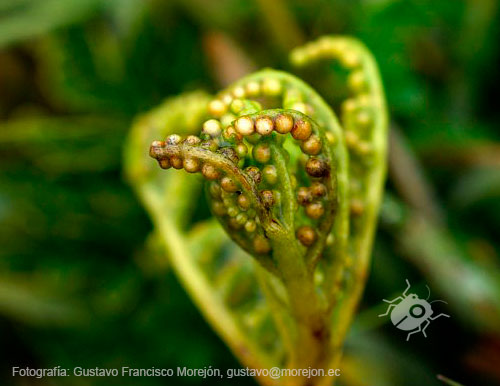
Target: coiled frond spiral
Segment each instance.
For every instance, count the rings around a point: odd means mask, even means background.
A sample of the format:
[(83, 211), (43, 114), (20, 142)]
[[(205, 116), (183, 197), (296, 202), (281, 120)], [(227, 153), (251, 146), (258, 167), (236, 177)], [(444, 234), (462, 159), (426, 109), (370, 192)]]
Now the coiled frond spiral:
[[(186, 95), (169, 101), (138, 121), (132, 130), (127, 155), (127, 172), (163, 238), (172, 265), (201, 310), (243, 363), (253, 367), (326, 368), (338, 364), (342, 343), (364, 286), (385, 172), (387, 118), (383, 92), (374, 60), (364, 46), (350, 38), (327, 37), (291, 52), (291, 63), (300, 67), (321, 60), (337, 60), (348, 72), (346, 81), (352, 95), (341, 104), (341, 120), (318, 93), (297, 77), (284, 72), (268, 69), (246, 76), (212, 98), (202, 92)], [(199, 205), (202, 184), (209, 208), (224, 230), (209, 218), (201, 220), (191, 229), (187, 227)], [(144, 153), (149, 141), (149, 156), (157, 160), (160, 167), (154, 169)], [(311, 380), (298, 377), (290, 380), (289, 384), (310, 384)], [(261, 378), (262, 383), (273, 384), (273, 379)], [(313, 384), (328, 384), (328, 377)], [(184, 173), (161, 169), (184, 169)]]

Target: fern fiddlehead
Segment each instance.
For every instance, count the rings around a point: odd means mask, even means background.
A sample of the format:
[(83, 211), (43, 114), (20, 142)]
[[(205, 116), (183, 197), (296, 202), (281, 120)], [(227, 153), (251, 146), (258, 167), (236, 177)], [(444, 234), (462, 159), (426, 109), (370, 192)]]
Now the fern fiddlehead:
[[(253, 367), (326, 368), (337, 365), (343, 339), (364, 284), (385, 171), (386, 114), (382, 90), (374, 61), (364, 47), (354, 40), (331, 37), (292, 51), (292, 63), (302, 66), (320, 58), (339, 59), (351, 71), (347, 81), (354, 95), (343, 104), (341, 122), (325, 101), (307, 84), (290, 74), (273, 70), (263, 70), (241, 79), (213, 98), (197, 93), (171, 100), (136, 123), (130, 136), (126, 160), (127, 172), (164, 240), (167, 253), (174, 268), (200, 309), (243, 363)], [(211, 219), (200, 221), (191, 229), (187, 228), (193, 205), (201, 196), (201, 185), (205, 185), (205, 196), (212, 213), (225, 232)], [(149, 155), (158, 161), (160, 168), (153, 169), (143, 153), (147, 142), (151, 140)], [(302, 377), (292, 377), (287, 384), (311, 384), (312, 380)], [(164, 172), (160, 169), (184, 169), (187, 173)], [(327, 384), (331, 380), (325, 377), (313, 382)], [(273, 384), (273, 379), (263, 376), (262, 383)], [(171, 203), (173, 197), (180, 202)]]

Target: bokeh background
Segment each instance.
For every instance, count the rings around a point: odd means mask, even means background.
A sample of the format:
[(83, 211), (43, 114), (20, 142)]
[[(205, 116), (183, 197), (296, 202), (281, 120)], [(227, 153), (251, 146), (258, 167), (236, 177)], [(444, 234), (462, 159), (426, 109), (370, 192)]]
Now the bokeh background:
[[(151, 236), (152, 226), (122, 174), (122, 147), (134, 117), (158, 104), (167, 97), (198, 88), (213, 92), (245, 73), (261, 67), (287, 68), (287, 51), (324, 34), (348, 34), (360, 38), (372, 50), (380, 66), (391, 113), (391, 145), (389, 179), (374, 251), (373, 269), (359, 314), (347, 342), (341, 386), (440, 385), (438, 373), (466, 385), (500, 385), (500, 110), (498, 103), (500, 52), (500, 14), (497, 0), (77, 0), (0, 0), (0, 383), (10, 385), (191, 385), (222, 383), (215, 379), (109, 378), (23, 379), (10, 377), (11, 366), (48, 367), (202, 367), (235, 368), (239, 365), (202, 318), (180, 286)], [(385, 309), (382, 299), (396, 297), (404, 288), (407, 277), (421, 296), (427, 296), (426, 283), (432, 290), (431, 299), (444, 299), (450, 304), (441, 309), (452, 316), (430, 323), (427, 339), (418, 334), (406, 343), (405, 334), (377, 315)], [(328, 97), (333, 87), (310, 72), (300, 74)], [(238, 384), (255, 385), (253, 379), (238, 379)]]

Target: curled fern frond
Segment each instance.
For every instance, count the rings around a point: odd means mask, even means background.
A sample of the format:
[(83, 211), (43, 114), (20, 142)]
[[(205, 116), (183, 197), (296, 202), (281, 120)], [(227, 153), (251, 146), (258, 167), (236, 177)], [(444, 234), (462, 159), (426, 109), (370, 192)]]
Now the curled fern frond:
[[(127, 161), (129, 175), (164, 238), (168, 255), (184, 284), (206, 316), (244, 364), (256, 367), (327, 368), (338, 364), (342, 342), (364, 285), (385, 172), (386, 135), (387, 121), (384, 98), (374, 61), (366, 49), (355, 40), (342, 38), (325, 38), (291, 53), (292, 63), (303, 66), (320, 59), (339, 59), (349, 72), (347, 82), (353, 95), (342, 104), (341, 121), (319, 94), (301, 80), (287, 73), (268, 69), (250, 75), (238, 81), (212, 98), (199, 94), (172, 101), (136, 124), (132, 132)], [(201, 221), (193, 230), (185, 227), (192, 214), (187, 204), (198, 202), (201, 183), (212, 215), (222, 226), (226, 235), (249, 255), (238, 253), (210, 219)], [(143, 152), (146, 138), (150, 139), (149, 155), (161, 166), (153, 174)], [(286, 384), (327, 384), (331, 378), (313, 380), (296, 376)], [(183, 196), (176, 206), (165, 199), (176, 189)], [(273, 384), (273, 379), (261, 378), (262, 383)], [(182, 169), (188, 173), (174, 173), (171, 169)], [(152, 174), (138, 175), (141, 168)], [(236, 302), (231, 294), (238, 294)]]
[(341, 104), (341, 118), (344, 134), (344, 138), (349, 154), (349, 179), (350, 233), (349, 240), (352, 262), (344, 274), (347, 278), (343, 290), (343, 304), (337, 306), (343, 311), (337, 313), (338, 319), (335, 323), (337, 345), (341, 344), (363, 289), (367, 273), (379, 208), (381, 201), (386, 171), (388, 117), (384, 93), (375, 60), (365, 46), (357, 40), (349, 37), (336, 37), (326, 36), (303, 47), (295, 49), (290, 55), (291, 63), (298, 67), (305, 67), (319, 61), (334, 61), (347, 70), (347, 85), (351, 95)]

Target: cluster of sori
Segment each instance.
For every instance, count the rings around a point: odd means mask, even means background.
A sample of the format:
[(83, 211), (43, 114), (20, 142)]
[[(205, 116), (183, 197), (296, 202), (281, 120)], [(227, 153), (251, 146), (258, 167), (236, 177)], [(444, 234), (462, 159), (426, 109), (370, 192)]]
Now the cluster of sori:
[[(227, 229), (229, 233), (244, 249), (256, 254), (268, 254), (273, 247), (266, 234), (265, 215), (276, 223), (287, 222), (283, 218), (285, 202), (289, 197), (283, 191), (288, 188), (292, 193), (293, 207), (292, 220), (297, 239), (306, 247), (312, 246), (317, 239), (318, 224), (329, 210), (329, 200), (332, 196), (333, 186), (330, 178), (331, 158), (323, 142), (329, 140), (311, 118), (298, 110), (307, 111), (310, 107), (300, 101), (290, 106), (296, 108), (262, 110), (262, 104), (273, 107), (287, 107), (285, 103), (279, 101), (279, 97), (285, 98), (291, 93), (285, 82), (271, 77), (244, 82), (221, 94), (208, 104), (209, 119), (204, 122), (200, 136), (189, 136), (184, 139), (177, 135), (171, 135), (164, 141), (153, 141), (150, 152), (152, 157), (156, 158), (162, 168), (184, 169), (190, 173), (200, 172), (208, 182), (208, 193), (212, 211)], [(290, 163), (291, 158), (284, 144), (287, 140), (299, 155), (294, 158), (295, 164)], [(284, 170), (278, 169), (279, 159), (284, 160)], [(299, 92), (292, 90), (296, 101)]]
[(378, 85), (373, 83), (377, 77), (372, 73), (376, 70), (371, 66), (371, 58), (358, 42), (348, 38), (323, 37), (317, 41), (308, 44), (293, 51), (291, 59), (294, 64), (300, 67), (322, 59), (337, 60), (340, 65), (348, 71), (346, 83), (351, 94), (341, 105), (341, 116), (345, 142), (350, 154), (350, 189), (351, 212), (354, 216), (363, 214), (364, 208), (362, 196), (367, 187), (360, 184), (369, 169), (373, 151), (373, 136), (377, 124), (382, 124), (380, 115), (375, 112), (384, 110), (381, 90), (377, 90)]

